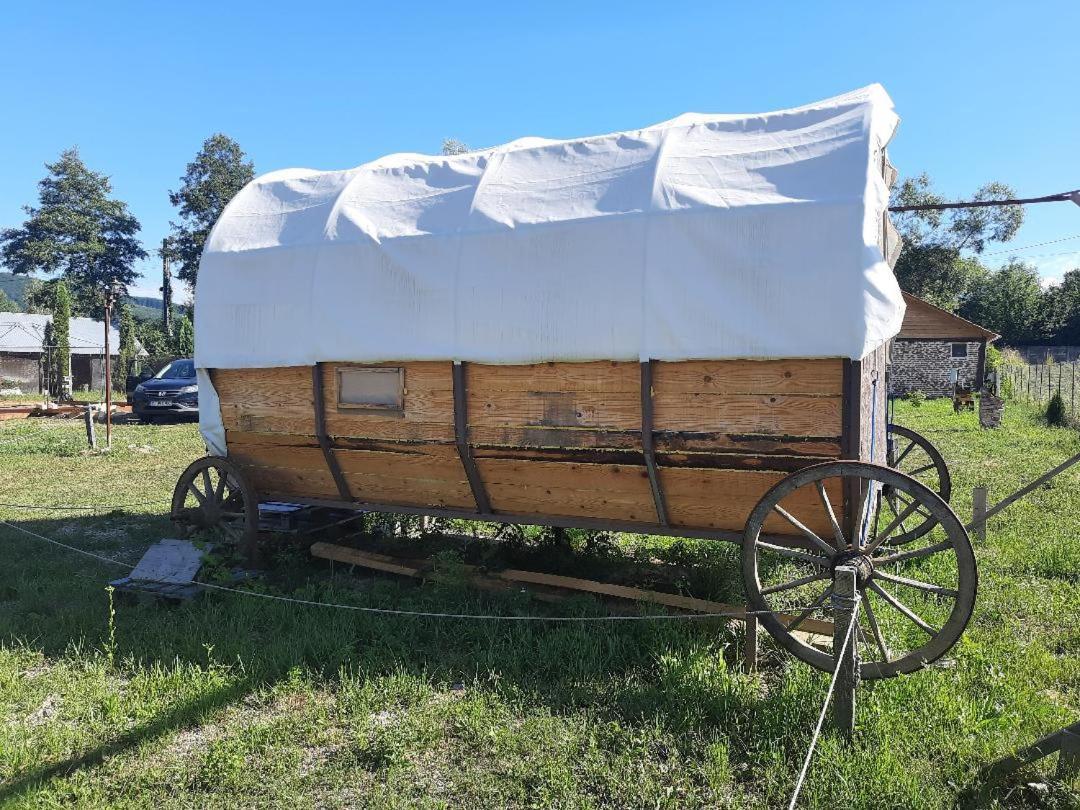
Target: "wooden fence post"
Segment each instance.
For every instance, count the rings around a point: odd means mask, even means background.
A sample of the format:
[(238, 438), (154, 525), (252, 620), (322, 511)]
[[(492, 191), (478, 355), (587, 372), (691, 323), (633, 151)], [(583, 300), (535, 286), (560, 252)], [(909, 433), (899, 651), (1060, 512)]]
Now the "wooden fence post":
[(972, 524), (974, 537), (980, 542), (985, 543), (986, 539), (986, 523), (985, 516), (988, 504), (988, 490), (985, 486), (974, 487), (972, 496), (973, 510)]
[(1067, 782), (1080, 773), (1080, 734), (1066, 729), (1061, 732), (1061, 742), (1056, 777), (1060, 782)]
[(847, 641), (845, 653), (839, 664), (833, 704), (833, 723), (845, 741), (850, 742), (854, 735), (855, 695), (859, 674), (857, 628), (852, 625), (857, 622), (856, 613), (859, 602), (855, 567), (850, 566), (838, 566), (835, 570), (832, 603), (834, 610), (834, 621), (833, 644), (834, 654), (838, 654)]
[(84, 414), (85, 426), (88, 443), (90, 449), (96, 449), (96, 437), (93, 416), (93, 405), (87, 405), (84, 410)]
[(745, 631), (743, 656), (744, 671), (751, 674), (757, 670), (758, 660), (758, 638), (759, 622), (756, 615), (747, 614), (744, 621)]

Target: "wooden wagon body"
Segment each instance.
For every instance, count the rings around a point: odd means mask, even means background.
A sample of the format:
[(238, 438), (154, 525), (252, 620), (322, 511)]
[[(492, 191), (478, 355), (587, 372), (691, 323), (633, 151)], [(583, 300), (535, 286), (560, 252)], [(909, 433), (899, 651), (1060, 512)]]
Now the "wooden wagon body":
[[(885, 345), (862, 360), (826, 359), (551, 363), (522, 365), (428, 362), (365, 364), (326, 362), (313, 367), (210, 370), (220, 401), (229, 457), (247, 474), (261, 496), (287, 501), (337, 503), (370, 508), (570, 527), (605, 528), (689, 536), (738, 538), (760, 496), (789, 473), (814, 463), (841, 458), (883, 462), (885, 457)], [(400, 407), (364, 407), (362, 379), (377, 368), (400, 387)], [(359, 397), (342, 397), (342, 380), (361, 380)], [(792, 534), (795, 529), (778, 517), (770, 517), (767, 530)], [(844, 510), (843, 493), (833, 491), (838, 515)], [(819, 515), (811, 528), (828, 532)]]
[[(905, 305), (891, 268), (899, 248), (886, 211), (893, 173), (884, 150), (898, 120), (882, 87), (872, 87), (808, 107), (757, 116), (686, 116), (642, 130), (570, 141), (527, 141), (450, 158), (399, 154), (343, 173), (290, 170), (255, 180), (228, 205), (203, 254), (195, 307), (201, 429), (211, 453), (182, 474), (171, 507), (178, 526), (218, 532), (255, 550), (260, 501), (730, 540), (741, 543), (743, 587), (767, 630), (800, 659), (827, 670), (836, 663), (798, 630), (816, 613), (827, 614), (837, 569), (855, 572), (878, 655), (861, 666), (864, 677), (886, 677), (919, 669), (949, 650), (970, 618), (975, 592), (975, 563), (965, 529), (948, 506), (949, 477), (941, 455), (909, 429), (888, 425), (886, 367), (890, 342), (900, 329)], [(875, 621), (869, 593), (928, 638)], [(914, 610), (882, 583), (913, 590)]]

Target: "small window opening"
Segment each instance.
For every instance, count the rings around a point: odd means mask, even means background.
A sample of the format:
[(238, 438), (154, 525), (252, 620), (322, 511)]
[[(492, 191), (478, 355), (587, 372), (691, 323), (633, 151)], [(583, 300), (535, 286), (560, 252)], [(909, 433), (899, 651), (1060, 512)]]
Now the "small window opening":
[(954, 358), (966, 358), (968, 355), (968, 347), (966, 343), (953, 343), (951, 355)]
[(344, 367), (337, 370), (338, 386), (338, 407), (344, 409), (363, 409), (402, 413), (404, 404), (404, 369), (399, 367)]

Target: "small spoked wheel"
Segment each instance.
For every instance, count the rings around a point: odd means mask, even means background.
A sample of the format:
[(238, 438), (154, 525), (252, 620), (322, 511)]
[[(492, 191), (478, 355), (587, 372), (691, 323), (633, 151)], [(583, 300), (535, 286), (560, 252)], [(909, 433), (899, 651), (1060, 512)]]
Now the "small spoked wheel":
[[(944, 655), (958, 640), (971, 616), (978, 586), (975, 559), (966, 530), (948, 504), (921, 482), (887, 467), (864, 462), (838, 461), (809, 466), (787, 477), (765, 494), (752, 512), (744, 532), (742, 555), (744, 582), (751, 610), (760, 611), (759, 620), (779, 643), (800, 660), (831, 673), (836, 666), (831, 636), (833, 580), (836, 567), (854, 566), (860, 595), (856, 632), (862, 678), (885, 678), (916, 671)], [(935, 521), (919, 539), (911, 539), (901, 550), (891, 541), (908, 517), (922, 509)], [(895, 516), (883, 503), (886, 489), (898, 494), (904, 504)]]
[[(947, 503), (951, 500), (952, 481), (947, 464), (938, 449), (924, 436), (908, 428), (894, 424), (888, 424), (888, 466), (915, 479), (933, 491)], [(916, 509), (901, 522), (900, 529), (890, 540), (891, 545), (903, 545), (924, 535), (933, 528), (936, 522), (926, 509)], [(902, 495), (886, 487), (884, 491), (885, 509), (895, 516), (911, 502)]]
[(258, 502), (254, 490), (235, 466), (223, 458), (208, 456), (194, 461), (181, 475), (174, 490), (171, 512), (171, 518), (182, 537), (204, 542), (235, 547), (245, 555), (249, 563), (256, 563), (258, 524)]

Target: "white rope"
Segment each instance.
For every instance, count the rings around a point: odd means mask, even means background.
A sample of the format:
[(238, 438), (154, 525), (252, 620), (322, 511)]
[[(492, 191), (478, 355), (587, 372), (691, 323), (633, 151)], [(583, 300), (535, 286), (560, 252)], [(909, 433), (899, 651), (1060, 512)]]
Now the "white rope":
[[(203, 588), (274, 601), (307, 606), (331, 608), (374, 614), (429, 618), (498, 621), (576, 622), (694, 620), (725, 618), (744, 618), (748, 616), (777, 613), (781, 611), (753, 611), (685, 614), (614, 615), (602, 616), (547, 616), (444, 613), (368, 607), (316, 601), (256, 592), (191, 580), (181, 582), (145, 581), (149, 583), (171, 585), (194, 585)], [(127, 563), (72, 546), (2, 520), (0, 524), (34, 538), (106, 563), (119, 566), (131, 571), (134, 567)], [(795, 611), (801, 608), (790, 608)]]
[(858, 601), (852, 614), (851, 622), (837, 658), (837, 664), (830, 683), (816, 726), (813, 736), (799, 775), (792, 797), (788, 805), (788, 810), (794, 810), (797, 800), (799, 796), (821, 733), (824, 721), (844, 659), (847, 648), (857, 626), (858, 620)]

